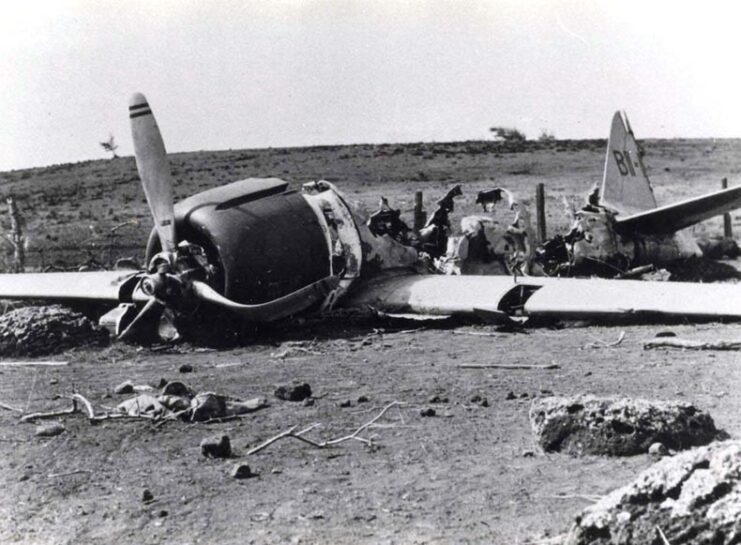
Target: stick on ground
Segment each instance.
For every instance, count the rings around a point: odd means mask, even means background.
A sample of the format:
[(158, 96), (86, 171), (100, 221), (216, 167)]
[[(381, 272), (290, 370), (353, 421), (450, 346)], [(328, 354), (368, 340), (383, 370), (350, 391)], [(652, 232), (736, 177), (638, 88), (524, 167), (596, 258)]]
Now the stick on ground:
[(341, 443), (350, 440), (356, 440), (370, 446), (372, 444), (372, 440), (358, 435), (372, 425), (382, 417), (387, 411), (393, 407), (402, 404), (397, 401), (393, 402), (384, 407), (382, 411), (372, 419), (358, 428), (351, 434), (330, 440), (322, 441), (317, 441), (304, 437), (304, 434), (320, 425), (318, 424), (313, 424), (297, 432), (295, 431), (298, 426), (296, 425), (267, 440), (256, 447), (247, 452), (247, 455), (252, 455), (266, 448), (279, 440), (287, 437), (291, 437), (299, 440), (317, 448), (323, 448)]
[(741, 341), (698, 341), (674, 338), (661, 338), (659, 339), (653, 339), (649, 341), (645, 341), (643, 347), (645, 350), (659, 348), (674, 348), (694, 350), (711, 350), (734, 351), (741, 350)]
[(538, 365), (516, 364), (461, 364), (456, 367), (466, 369), (512, 369), (535, 370), (547, 370), (558, 369), (561, 367), (557, 364), (553, 363), (546, 365)]

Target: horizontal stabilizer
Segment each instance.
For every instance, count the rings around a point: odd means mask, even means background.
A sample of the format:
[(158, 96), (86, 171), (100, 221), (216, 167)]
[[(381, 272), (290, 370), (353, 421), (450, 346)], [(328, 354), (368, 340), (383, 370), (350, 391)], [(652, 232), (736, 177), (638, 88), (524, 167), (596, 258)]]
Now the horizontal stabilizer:
[(121, 300), (122, 289), (129, 281), (134, 282), (138, 271), (117, 270), (113, 271), (68, 272), (16, 274), (0, 274), (0, 299), (41, 299), (55, 301), (95, 301), (117, 303)]
[(627, 216), (622, 218), (619, 215), (616, 219), (616, 229), (621, 233), (633, 233), (667, 235), (705, 220), (741, 207), (741, 186), (738, 186), (673, 204)]

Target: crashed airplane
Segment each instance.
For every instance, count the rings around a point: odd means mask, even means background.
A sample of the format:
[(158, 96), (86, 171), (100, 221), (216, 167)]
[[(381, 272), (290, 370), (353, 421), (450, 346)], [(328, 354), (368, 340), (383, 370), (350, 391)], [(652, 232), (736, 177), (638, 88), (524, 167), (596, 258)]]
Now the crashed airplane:
[[(45, 300), (72, 303), (97, 302), (115, 307), (100, 319), (119, 339), (134, 338), (155, 334), (167, 339), (198, 334), (201, 329), (225, 330), (227, 322), (266, 323), (301, 314), (341, 308), (371, 308), (390, 313), (477, 316), (504, 322), (520, 317), (611, 317), (632, 316), (741, 319), (741, 287), (733, 285), (496, 276), (453, 276), (430, 274), (420, 261), (420, 252), (386, 234), (372, 233), (369, 219), (350, 207), (340, 192), (329, 181), (308, 182), (299, 190), (290, 189), (287, 182), (275, 178), (242, 180), (198, 193), (174, 204), (173, 180), (160, 131), (145, 96), (134, 94), (129, 109), (137, 166), (155, 226), (146, 250), (147, 270), (14, 274), (0, 274), (0, 298)], [(635, 214), (625, 218), (636, 226)]]
[(593, 274), (610, 277), (622, 275), (635, 268), (650, 265), (661, 267), (686, 258), (702, 256), (702, 252), (695, 238), (684, 229), (697, 223), (741, 207), (741, 186), (726, 189), (664, 206), (658, 207), (635, 137), (625, 114), (617, 111), (613, 118), (607, 148), (602, 185), (588, 196), (586, 205), (575, 213), (574, 223), (570, 232), (564, 236), (557, 236), (546, 242), (536, 257), (548, 275), (570, 275)]

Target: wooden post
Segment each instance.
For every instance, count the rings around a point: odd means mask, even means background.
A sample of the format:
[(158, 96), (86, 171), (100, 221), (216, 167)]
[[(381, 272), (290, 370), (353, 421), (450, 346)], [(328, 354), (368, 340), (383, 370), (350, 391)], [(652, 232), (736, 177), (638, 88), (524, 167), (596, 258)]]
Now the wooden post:
[(18, 210), (13, 197), (9, 196), (6, 201), (11, 222), (11, 242), (14, 248), (13, 267), (13, 272), (18, 273), (25, 272), (25, 255), (24, 240), (22, 228), (22, 224)]
[[(723, 215), (724, 233), (724, 237), (728, 239), (733, 238), (732, 226), (730, 213), (726, 213)], [(722, 186), (722, 189), (727, 189), (728, 185), (728, 180), (724, 177), (721, 182)]]
[(538, 242), (541, 243), (545, 242), (546, 238), (546, 227), (545, 204), (545, 198), (544, 183), (538, 183), (536, 187), (536, 219)]
[(414, 218), (414, 231), (419, 232), (424, 226), (426, 222), (426, 213), (423, 208), (423, 191), (415, 191)]

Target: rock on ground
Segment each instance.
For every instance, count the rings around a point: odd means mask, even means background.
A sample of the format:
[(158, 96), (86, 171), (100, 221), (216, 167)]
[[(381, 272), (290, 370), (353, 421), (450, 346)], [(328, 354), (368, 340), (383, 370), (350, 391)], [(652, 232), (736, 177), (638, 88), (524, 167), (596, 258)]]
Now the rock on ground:
[(0, 356), (38, 356), (60, 352), (72, 348), (87, 345), (102, 346), (108, 343), (109, 337), (107, 330), (97, 325), (83, 315), (60, 305), (25, 307), (0, 315)]
[(661, 529), (669, 543), (676, 545), (694, 544), (721, 545), (741, 542), (741, 441), (726, 441), (687, 451), (671, 458), (665, 458), (642, 473), (630, 484), (614, 491), (595, 504), (584, 510), (577, 518), (565, 540), (565, 545), (635, 545), (664, 543), (656, 528)]
[(556, 451), (576, 455), (588, 454), (622, 456), (646, 453), (653, 442), (660, 442), (670, 449), (679, 450), (707, 444), (716, 439), (728, 438), (725, 433), (717, 429), (710, 415), (687, 403), (608, 398), (599, 398), (592, 396), (548, 397), (534, 400), (530, 410), (530, 419), (533, 431), (541, 447), (548, 452)]

